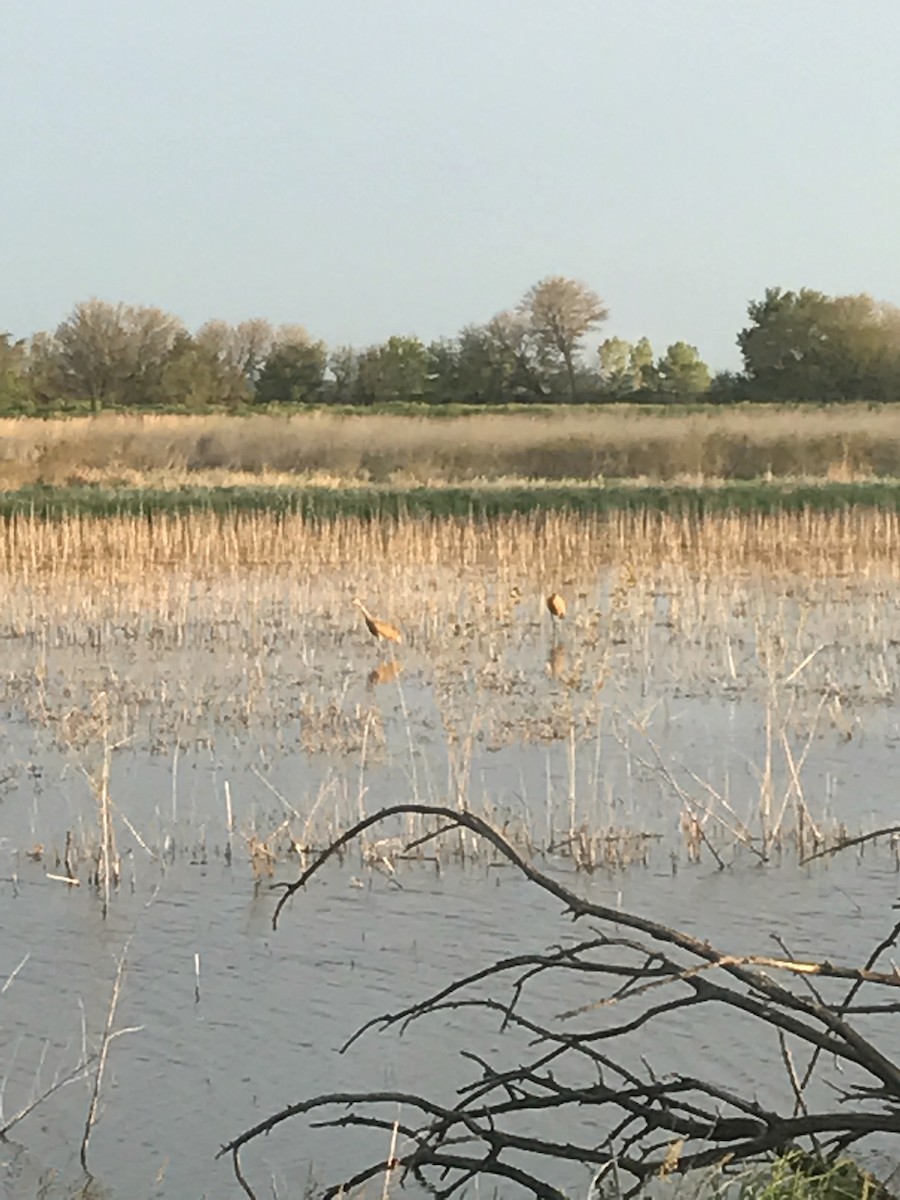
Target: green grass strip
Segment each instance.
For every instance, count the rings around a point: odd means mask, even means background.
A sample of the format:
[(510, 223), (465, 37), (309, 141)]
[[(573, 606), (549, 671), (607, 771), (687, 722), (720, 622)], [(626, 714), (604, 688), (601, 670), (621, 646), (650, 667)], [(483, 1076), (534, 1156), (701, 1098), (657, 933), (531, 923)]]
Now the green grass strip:
[(268, 487), (164, 489), (111, 489), (98, 486), (32, 487), (0, 494), (0, 518), (31, 514), (46, 519), (78, 515), (98, 516), (168, 514), (205, 511), (227, 514), (238, 512), (300, 513), (314, 518), (351, 517), (366, 519), (430, 516), (471, 517), (481, 519), (540, 511), (562, 511), (579, 514), (601, 514), (624, 510), (647, 510), (695, 516), (730, 512), (762, 514), (810, 509), (823, 512), (859, 507), (896, 511), (900, 506), (900, 480), (862, 483), (789, 484), (769, 482), (729, 483), (710, 487), (605, 485), (601, 487), (581, 484), (520, 486), (382, 488)]

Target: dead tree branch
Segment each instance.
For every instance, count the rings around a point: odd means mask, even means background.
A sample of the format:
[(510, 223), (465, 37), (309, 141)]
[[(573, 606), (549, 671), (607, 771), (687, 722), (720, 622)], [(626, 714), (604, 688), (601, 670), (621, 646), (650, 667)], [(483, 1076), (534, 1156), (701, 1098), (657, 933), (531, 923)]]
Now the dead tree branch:
[[(596, 926), (593, 937), (499, 960), (473, 972), (408, 1007), (373, 1018), (345, 1042), (344, 1053), (371, 1028), (398, 1030), (455, 1009), (485, 1020), (520, 1047), (514, 1064), (501, 1071), (467, 1045), (461, 1051), (478, 1075), (444, 1104), (409, 1091), (363, 1091), (326, 1094), (289, 1105), (222, 1146), (246, 1195), (254, 1195), (239, 1161), (242, 1148), (292, 1119), (317, 1114), (316, 1125), (390, 1131), (392, 1153), (321, 1189), (322, 1197), (338, 1196), (379, 1176), (413, 1178), (439, 1196), (450, 1196), (476, 1176), (491, 1177), (534, 1197), (560, 1198), (568, 1164), (630, 1178), (632, 1193), (656, 1174), (762, 1159), (807, 1140), (816, 1153), (848, 1147), (873, 1134), (900, 1133), (900, 1066), (847, 1018), (851, 1013), (896, 1011), (898, 1003), (855, 1005), (860, 989), (900, 989), (898, 969), (878, 970), (877, 963), (900, 935), (900, 922), (860, 966), (794, 958), (782, 943), (784, 956), (731, 954), (703, 940), (640, 915), (591, 902), (530, 863), (490, 823), (464, 810), (416, 803), (391, 806), (361, 820), (324, 850), (279, 899), (272, 922), (275, 928), (286, 904), (332, 856), (373, 825), (412, 814), (434, 821), (433, 831), (415, 837), (418, 842), (466, 829), (483, 840), (575, 919)], [(662, 1055), (667, 1027), (712, 1009), (730, 1014), (750, 1056), (756, 1052), (756, 1037), (770, 1038), (786, 1072), (785, 1094), (765, 1103), (723, 1085), (712, 1053), (702, 1072), (688, 1075), (636, 1056), (628, 1038), (637, 1033)], [(591, 999), (548, 1019), (544, 1006), (529, 1005), (535, 979), (563, 998), (590, 981)], [(844, 1099), (833, 1111), (814, 1101), (809, 1085), (813, 1068), (826, 1069), (842, 1072), (827, 1095)], [(571, 1141), (549, 1136), (549, 1116), (573, 1132)], [(806, 1048), (809, 1060), (803, 1072), (796, 1068), (797, 1050)], [(842, 980), (853, 984), (844, 995), (829, 995)], [(591, 1138), (576, 1138), (590, 1113)]]

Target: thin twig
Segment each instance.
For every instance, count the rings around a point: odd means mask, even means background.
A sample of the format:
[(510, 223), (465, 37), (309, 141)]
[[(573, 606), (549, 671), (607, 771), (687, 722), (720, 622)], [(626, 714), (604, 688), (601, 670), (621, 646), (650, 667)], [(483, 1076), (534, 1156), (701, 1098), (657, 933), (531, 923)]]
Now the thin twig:
[(110, 997), (105, 1024), (97, 1057), (97, 1064), (91, 1096), (80, 1149), (80, 1162), (85, 1173), (89, 1174), (87, 1162), (88, 1148), (91, 1132), (96, 1120), (104, 1073), (110, 1045), (116, 1035), (112, 1029), (119, 1000), (127, 955), (134, 936), (133, 932), (127, 939), (117, 962), (117, 968)]

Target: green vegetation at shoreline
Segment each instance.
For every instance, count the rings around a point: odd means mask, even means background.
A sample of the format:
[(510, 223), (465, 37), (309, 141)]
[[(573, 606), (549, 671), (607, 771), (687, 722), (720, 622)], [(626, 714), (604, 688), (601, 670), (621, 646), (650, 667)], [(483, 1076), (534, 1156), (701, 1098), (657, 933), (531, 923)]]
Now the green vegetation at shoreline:
[(698, 517), (720, 513), (830, 512), (860, 507), (891, 511), (900, 511), (900, 480), (860, 483), (788, 484), (763, 481), (696, 486), (612, 484), (600, 487), (585, 484), (521, 486), (375, 488), (371, 487), (227, 487), (164, 489), (149, 488), (121, 489), (91, 486), (29, 487), (0, 494), (0, 519), (32, 515), (46, 520), (70, 516), (163, 515), (200, 511), (228, 514), (254, 511), (293, 514), (324, 520), (341, 517), (369, 520), (426, 517), (461, 517), (485, 519), (544, 511), (589, 515), (642, 510)]

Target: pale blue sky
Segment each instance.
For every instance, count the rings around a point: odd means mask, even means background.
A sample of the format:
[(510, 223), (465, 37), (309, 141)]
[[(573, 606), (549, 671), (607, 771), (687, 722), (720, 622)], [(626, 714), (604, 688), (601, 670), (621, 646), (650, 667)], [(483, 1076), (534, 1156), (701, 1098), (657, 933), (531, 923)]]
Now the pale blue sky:
[(569, 274), (591, 284), (610, 305), (606, 334), (650, 337), (658, 353), (677, 338), (693, 342), (715, 368), (739, 364), (734, 338), (751, 300), (771, 285), (871, 294), (900, 304), (900, 0), (151, 0), (3, 0), (0, 16), (0, 326), (20, 336), (57, 325), (77, 301), (91, 297), (161, 305), (194, 328), (210, 317), (298, 322), (329, 343), (369, 344), (397, 332), (439, 337), (515, 304), (529, 286), (547, 274)]

